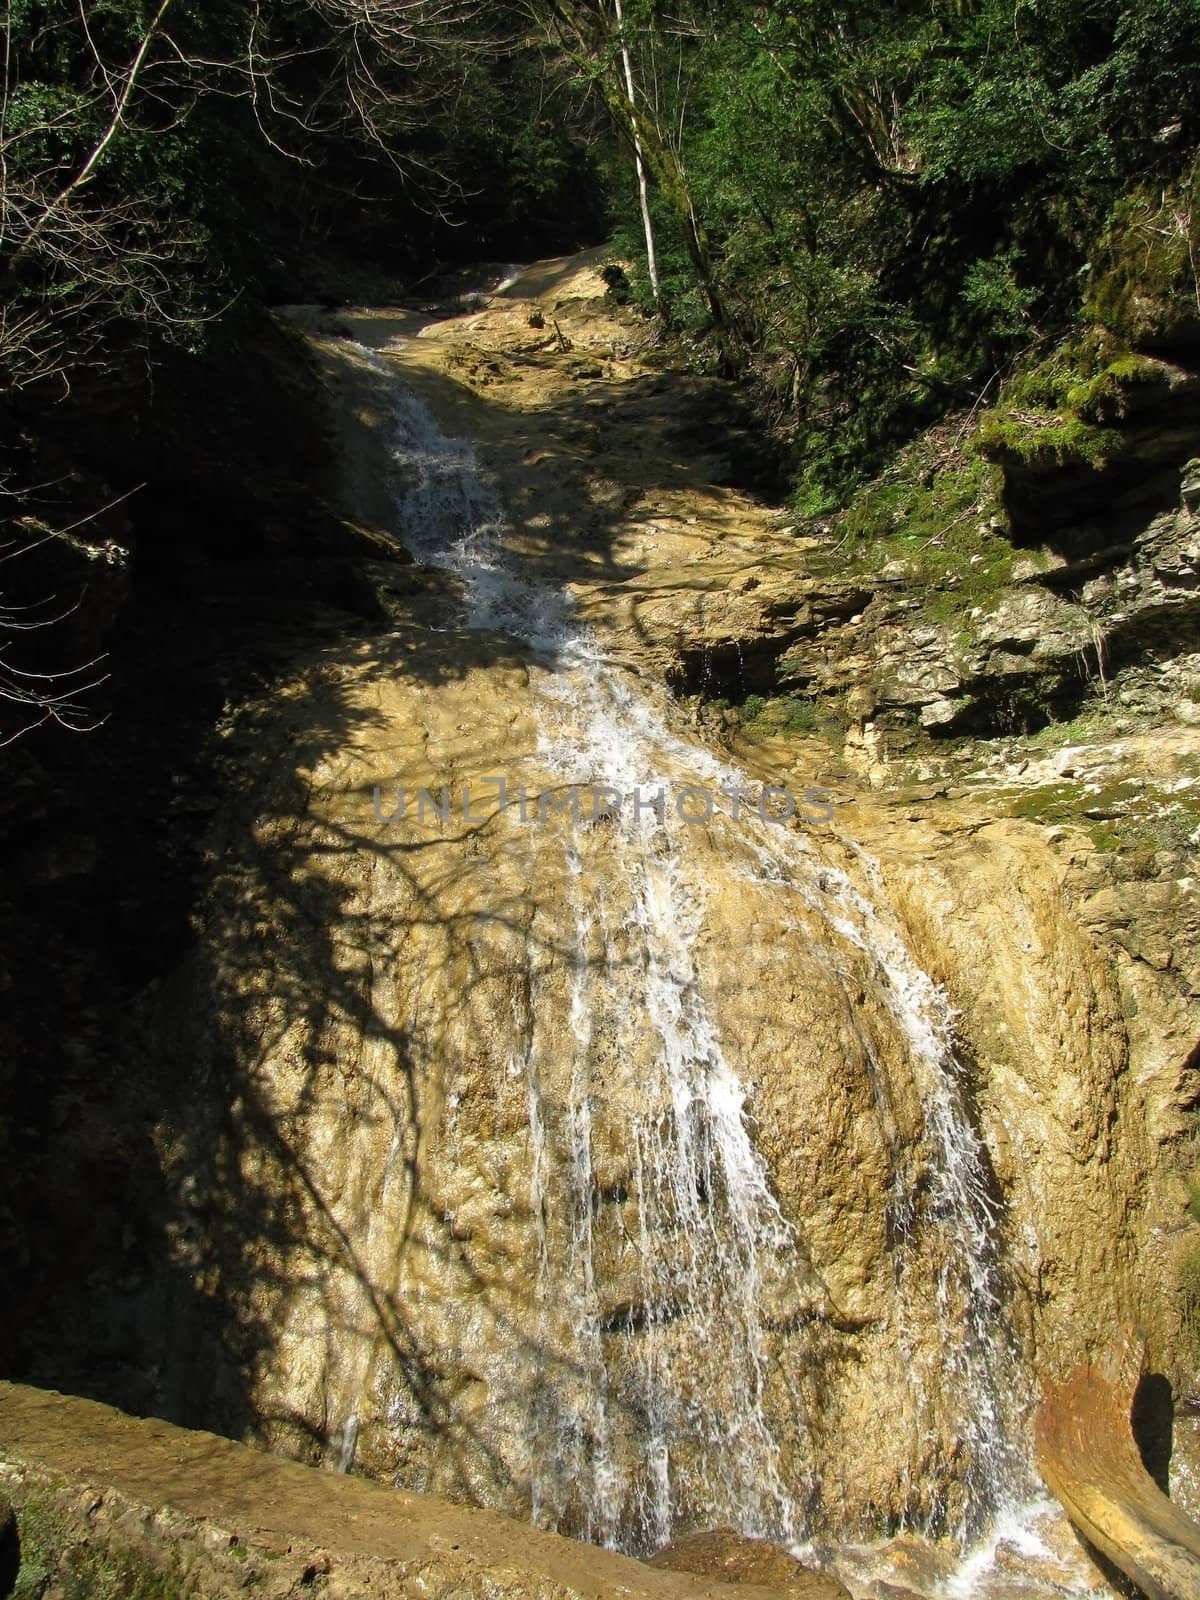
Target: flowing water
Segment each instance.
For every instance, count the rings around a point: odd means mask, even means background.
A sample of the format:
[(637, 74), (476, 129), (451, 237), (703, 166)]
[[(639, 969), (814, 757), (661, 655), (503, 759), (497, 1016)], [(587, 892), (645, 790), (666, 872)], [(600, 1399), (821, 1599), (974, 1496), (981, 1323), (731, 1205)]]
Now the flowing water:
[[(527, 645), (536, 664), (533, 673), (541, 761), (560, 784), (584, 786), (585, 826), (605, 829), (612, 869), (606, 886), (587, 873), (574, 831), (542, 831), (536, 848), (563, 852), (574, 947), (563, 954), (569, 986), (570, 1032), (556, 1042), (570, 1056), (566, 1104), (549, 1104), (538, 1050), (513, 1065), (526, 1079), (532, 1210), (538, 1224), (538, 1303), (547, 1347), (572, 1380), (536, 1386), (526, 1415), (532, 1513), (540, 1523), (633, 1551), (666, 1543), (681, 1517), (789, 1542), (819, 1533), (809, 1522), (821, 1488), (804, 1469), (809, 1425), (799, 1385), (771, 1407), (764, 1308), (801, 1255), (799, 1234), (774, 1197), (756, 1144), (752, 1100), (722, 1052), (719, 997), (709, 994), (697, 954), (709, 892), (676, 802), (682, 784), (726, 795), (713, 822), (732, 873), (778, 902), (793, 902), (795, 939), (810, 938), (815, 919), (829, 938), (816, 956), (850, 992), (846, 953), (853, 950), (904, 1041), (925, 1121), (920, 1157), (900, 1147), (895, 1152), (889, 1228), (895, 1243), (894, 1312), (902, 1345), (910, 1306), (934, 1306), (944, 1338), (935, 1364), (912, 1341), (914, 1383), (910, 1428), (930, 1430), (934, 1406), (950, 1404), (965, 1462), (947, 1522), (963, 1540), (1028, 1493), (1028, 1469), (1017, 1420), (1024, 1400), (1021, 1367), (1005, 1327), (1004, 1289), (994, 1247), (998, 1223), (943, 996), (912, 960), (873, 888), (870, 897), (842, 869), (827, 864), (801, 830), (774, 822), (747, 778), (707, 750), (674, 734), (663, 702), (629, 670), (607, 661), (562, 590), (529, 583), (506, 551), (505, 512), (472, 447), (445, 435), (385, 359), (363, 352), (387, 390), (398, 529), (417, 559), (463, 580), (466, 624), (500, 632)], [(638, 1279), (615, 1302), (605, 1283), (595, 1195), (605, 1182), (595, 1148), (596, 1115), (620, 1116), (628, 1169), (617, 1197), (635, 1248)], [(637, 1060), (634, 1091), (614, 1111), (607, 1062)], [(602, 785), (625, 798), (586, 813), (587, 785)], [(860, 857), (857, 882), (871, 888), (874, 864)]]

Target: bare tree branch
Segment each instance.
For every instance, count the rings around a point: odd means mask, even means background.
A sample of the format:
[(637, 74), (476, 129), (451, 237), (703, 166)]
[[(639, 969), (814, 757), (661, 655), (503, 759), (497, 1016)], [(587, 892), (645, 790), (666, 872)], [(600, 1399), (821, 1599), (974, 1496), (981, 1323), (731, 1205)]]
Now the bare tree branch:
[(172, 0), (162, 0), (159, 8), (140, 44), (115, 103), (112, 116), (103, 134), (76, 175), (48, 205), (42, 217), (32, 229), (19, 254), (32, 248), (56, 214), (68, 204), (73, 194), (89, 180), (121, 125), (131, 96), (148, 52)]

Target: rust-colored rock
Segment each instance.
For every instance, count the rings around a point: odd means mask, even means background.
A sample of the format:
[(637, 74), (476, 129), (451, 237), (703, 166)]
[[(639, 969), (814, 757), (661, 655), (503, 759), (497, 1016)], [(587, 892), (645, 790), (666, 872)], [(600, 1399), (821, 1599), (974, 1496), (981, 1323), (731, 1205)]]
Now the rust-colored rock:
[(1111, 1350), (1101, 1361), (1077, 1365), (1062, 1383), (1046, 1383), (1036, 1421), (1037, 1459), (1042, 1476), (1064, 1505), (1078, 1530), (1153, 1600), (1191, 1600), (1200, 1590), (1200, 1526), (1173, 1505), (1154, 1483), (1142, 1462), (1130, 1425), (1131, 1404), (1144, 1368), (1144, 1343), (1140, 1335), (1130, 1335), (1121, 1350)]

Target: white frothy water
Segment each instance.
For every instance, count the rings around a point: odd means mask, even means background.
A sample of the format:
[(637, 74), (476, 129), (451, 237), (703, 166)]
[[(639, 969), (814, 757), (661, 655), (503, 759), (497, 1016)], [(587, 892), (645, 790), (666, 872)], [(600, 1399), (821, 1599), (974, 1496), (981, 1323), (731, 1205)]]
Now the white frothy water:
[[(622, 900), (611, 906), (586, 883), (576, 845), (556, 829), (541, 847), (565, 850), (574, 903), (576, 956), (570, 971), (570, 1101), (552, 1129), (532, 1053), (525, 1066), (543, 1316), (566, 1323), (577, 1382), (552, 1399), (548, 1388), (530, 1420), (534, 1516), (597, 1541), (639, 1550), (666, 1542), (684, 1505), (691, 1519), (793, 1543), (805, 1534), (801, 1507), (811, 1485), (785, 1482), (762, 1398), (767, 1377), (759, 1306), (762, 1275), (784, 1271), (798, 1241), (775, 1201), (747, 1122), (744, 1090), (727, 1062), (694, 957), (705, 894), (679, 870), (687, 831), (672, 814), (609, 818)], [(909, 1050), (922, 1098), (932, 1169), (924, 1174), (897, 1167), (894, 1226), (899, 1236), (897, 1302), (906, 1301), (905, 1274), (921, 1270), (921, 1252), (902, 1243), (916, 1229), (941, 1233), (937, 1293), (947, 1335), (938, 1383), (952, 1394), (968, 1459), (961, 1533), (1010, 1504), (1023, 1486), (1024, 1462), (1006, 1432), (1006, 1400), (1018, 1386), (1018, 1363), (1003, 1334), (1000, 1282), (991, 1247), (995, 1219), (983, 1153), (967, 1112), (947, 1001), (909, 956), (898, 933), (841, 871), (821, 863), (801, 835), (749, 816), (742, 828), (745, 876), (793, 894), (868, 960)], [(504, 551), (504, 510), (469, 444), (445, 437), (421, 402), (399, 386), (383, 358), (366, 355), (389, 384), (399, 532), (418, 559), (461, 578), (467, 626), (512, 634), (548, 669), (536, 678), (541, 760), (557, 780), (652, 795), (684, 772), (693, 783), (744, 790), (746, 776), (677, 736), (638, 679), (604, 660), (562, 591), (528, 582)], [(637, 1230), (638, 1283), (616, 1310), (597, 1277), (595, 1112), (605, 1081), (597, 1069), (600, 1011), (617, 1061), (652, 1037), (653, 1069), (626, 1115), (632, 1175), (628, 1205)], [(607, 1344), (624, 1332), (621, 1394), (614, 1395)], [(617, 1448), (632, 1415), (640, 1432), (633, 1452)], [(606, 954), (599, 973), (588, 953), (598, 942)]]
[(995, 1520), (988, 1536), (964, 1560), (958, 1570), (942, 1589), (943, 1600), (977, 1600), (996, 1568), (998, 1553), (1005, 1547), (1029, 1561), (1054, 1559), (1054, 1555), (1036, 1528), (1037, 1517), (1058, 1513), (1055, 1503), (1042, 1499), (1023, 1505), (1005, 1506)]

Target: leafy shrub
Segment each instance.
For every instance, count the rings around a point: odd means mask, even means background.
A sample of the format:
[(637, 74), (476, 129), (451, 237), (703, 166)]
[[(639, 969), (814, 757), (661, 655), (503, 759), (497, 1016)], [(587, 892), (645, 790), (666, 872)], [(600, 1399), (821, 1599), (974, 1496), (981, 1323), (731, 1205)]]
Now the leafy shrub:
[(1014, 268), (1018, 253), (1015, 249), (1010, 249), (992, 258), (973, 262), (966, 272), (962, 292), (963, 300), (979, 314), (992, 334), (1002, 340), (1028, 336), (1032, 327), (1030, 309), (1036, 298), (1035, 291), (1018, 284)]

